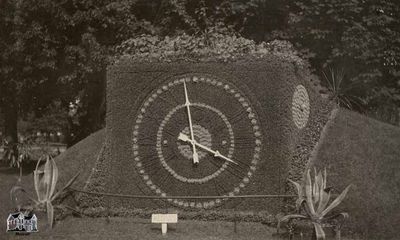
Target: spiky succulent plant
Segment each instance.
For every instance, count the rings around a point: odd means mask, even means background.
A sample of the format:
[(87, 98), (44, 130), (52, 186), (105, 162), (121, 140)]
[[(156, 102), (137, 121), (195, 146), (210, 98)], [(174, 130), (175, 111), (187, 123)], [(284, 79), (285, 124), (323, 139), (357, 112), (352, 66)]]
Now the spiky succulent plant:
[[(52, 202), (64, 192), (75, 181), (79, 174), (79, 172), (60, 190), (56, 194), (55, 190), (58, 179), (58, 169), (54, 160), (51, 156), (47, 155), (45, 163), (43, 169), (38, 168), (41, 160), (38, 161), (33, 175), (34, 177), (34, 186), (37, 198), (38, 199), (33, 198), (27, 194), (27, 196), (34, 204), (34, 208), (40, 208), (45, 207), (47, 213), (49, 226), (52, 228), (54, 216), (54, 208)], [(16, 192), (20, 191), (26, 193), (27, 193), (23, 187), (19, 186), (15, 186), (11, 189), (10, 194), (12, 201), (17, 202)], [(17, 207), (20, 208), (20, 206)]]
[(307, 171), (305, 182), (304, 184), (300, 184), (291, 180), (288, 180), (297, 188), (298, 197), (296, 204), (297, 213), (293, 214), (287, 215), (279, 219), (277, 229), (279, 233), (280, 224), (291, 219), (302, 219), (311, 221), (314, 227), (317, 239), (325, 239), (325, 233), (323, 229), (323, 224), (332, 219), (340, 217), (348, 218), (348, 214), (344, 212), (332, 215), (328, 214), (342, 202), (351, 186), (351, 184), (345, 188), (342, 193), (337, 196), (337, 198), (330, 202), (331, 198), (331, 188), (327, 188), (327, 174), (326, 169), (317, 173), (316, 169), (314, 169), (314, 181), (312, 181), (310, 170), (309, 168)]

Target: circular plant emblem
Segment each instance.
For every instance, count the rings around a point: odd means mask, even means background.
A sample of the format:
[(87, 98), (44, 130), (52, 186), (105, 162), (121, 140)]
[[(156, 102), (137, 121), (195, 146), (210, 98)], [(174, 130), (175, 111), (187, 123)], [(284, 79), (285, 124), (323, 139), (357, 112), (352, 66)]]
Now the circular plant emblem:
[(310, 105), (309, 96), (306, 89), (303, 85), (298, 85), (295, 89), (292, 100), (292, 117), (295, 124), (297, 128), (301, 129), (304, 128), (307, 124), (309, 118), (310, 110)]

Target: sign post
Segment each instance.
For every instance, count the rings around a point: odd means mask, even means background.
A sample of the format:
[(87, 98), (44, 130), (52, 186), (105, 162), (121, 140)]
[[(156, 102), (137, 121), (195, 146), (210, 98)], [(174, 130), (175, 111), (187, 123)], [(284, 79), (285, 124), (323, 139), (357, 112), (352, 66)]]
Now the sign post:
[(167, 231), (167, 224), (170, 223), (177, 223), (178, 219), (178, 218), (177, 214), (152, 214), (152, 223), (161, 223), (161, 225), (162, 235), (166, 235)]

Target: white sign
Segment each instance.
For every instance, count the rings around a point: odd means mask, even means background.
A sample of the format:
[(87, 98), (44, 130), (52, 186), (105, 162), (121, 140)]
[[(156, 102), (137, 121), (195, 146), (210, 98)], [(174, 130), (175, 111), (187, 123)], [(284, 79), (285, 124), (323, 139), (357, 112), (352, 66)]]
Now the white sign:
[(177, 223), (178, 219), (178, 215), (176, 214), (152, 214), (152, 223), (161, 223), (161, 228), (163, 236), (164, 235), (167, 233), (167, 224), (170, 223)]

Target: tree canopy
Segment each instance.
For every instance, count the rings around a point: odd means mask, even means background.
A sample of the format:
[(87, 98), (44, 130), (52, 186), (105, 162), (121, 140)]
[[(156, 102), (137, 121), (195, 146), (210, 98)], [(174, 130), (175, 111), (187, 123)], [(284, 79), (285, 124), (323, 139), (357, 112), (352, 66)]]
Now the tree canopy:
[[(264, 41), (283, 40), (291, 42), (303, 58), (309, 61), (312, 69), (332, 92), (332, 98), (345, 107), (371, 115), (394, 124), (399, 124), (400, 92), (400, 32), (398, 27), (400, 23), (400, 2), (396, 0), (379, 1), (375, 0), (307, 0), (303, 1), (259, 0), (242, 1), (224, 0), (115, 0), (85, 1), (67, 0), (54, 1), (48, 0), (2, 0), (0, 4), (0, 104), (4, 133), (16, 141), (17, 120), (23, 118), (51, 118), (51, 112), (66, 118), (64, 130), (71, 144), (103, 126), (105, 100), (105, 70), (110, 60), (124, 45), (130, 44), (131, 52), (140, 52), (141, 45), (133, 42), (155, 39), (161, 42), (166, 37), (205, 35), (217, 33), (247, 38), (242, 42), (253, 41), (258, 44)], [(231, 42), (226, 41), (220, 49), (228, 49)], [(175, 44), (185, 44), (181, 41)]]
[(339, 0), (324, 0), (318, 1), (313, 0), (309, 1), (296, 1), (292, 4), (289, 19), (290, 24), (288, 30), (289, 38), (301, 48), (308, 49), (312, 54), (310, 58), (315, 68), (321, 71), (329, 67), (344, 70), (346, 82), (342, 89), (350, 94), (359, 96), (363, 101), (362, 111), (376, 111), (381, 112), (388, 108), (392, 110), (398, 123), (398, 109), (400, 105), (400, 32), (398, 27), (400, 23), (400, 5), (398, 1), (354, 0), (349, 1)]

